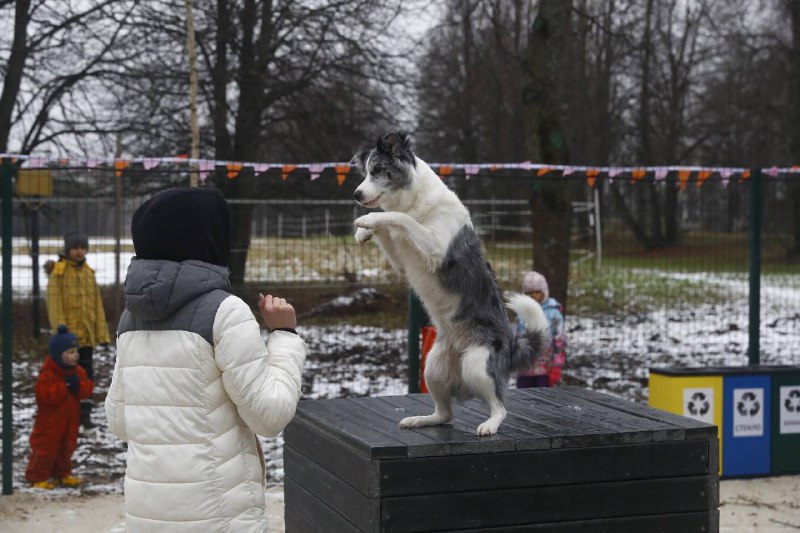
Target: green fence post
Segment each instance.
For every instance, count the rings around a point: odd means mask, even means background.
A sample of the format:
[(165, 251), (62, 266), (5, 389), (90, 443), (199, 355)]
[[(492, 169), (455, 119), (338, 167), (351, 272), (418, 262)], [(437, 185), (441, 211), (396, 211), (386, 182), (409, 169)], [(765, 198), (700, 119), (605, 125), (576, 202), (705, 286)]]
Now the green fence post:
[(761, 243), (763, 218), (762, 213), (763, 184), (761, 168), (752, 168), (751, 175), (749, 252), (749, 337), (748, 356), (749, 366), (758, 365), (760, 361), (760, 293), (761, 259)]
[(13, 491), (13, 442), (12, 433), (13, 429), (12, 390), (13, 381), (12, 376), (12, 228), (12, 178), (14, 171), (12, 163), (9, 159), (3, 159), (0, 163), (0, 187), (2, 191), (2, 344), (2, 412), (3, 422), (2, 426), (3, 437), (2, 441), (3, 495), (11, 495)]
[(409, 290), (408, 340), (408, 393), (418, 393), (420, 390), (420, 335), (422, 315), (422, 306), (419, 299), (413, 290)]

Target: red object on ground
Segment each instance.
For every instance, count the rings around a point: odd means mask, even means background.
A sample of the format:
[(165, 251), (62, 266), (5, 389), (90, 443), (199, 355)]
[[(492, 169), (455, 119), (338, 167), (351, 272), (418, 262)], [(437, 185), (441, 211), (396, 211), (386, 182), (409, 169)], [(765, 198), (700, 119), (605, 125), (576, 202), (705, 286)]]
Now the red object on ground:
[(425, 366), (427, 355), (430, 351), (434, 343), (436, 336), (436, 329), (432, 326), (425, 326), (421, 328), (422, 336), (420, 370), (420, 392), (425, 393), (429, 392), (426, 385), (424, 375)]

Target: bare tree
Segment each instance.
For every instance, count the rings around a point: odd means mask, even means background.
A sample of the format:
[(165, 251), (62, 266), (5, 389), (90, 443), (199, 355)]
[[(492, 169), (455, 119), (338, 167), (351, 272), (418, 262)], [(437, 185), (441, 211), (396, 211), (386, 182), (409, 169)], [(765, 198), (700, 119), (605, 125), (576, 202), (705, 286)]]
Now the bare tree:
[[(26, 154), (43, 145), (71, 150), (79, 149), (82, 141), (99, 140), (98, 133), (105, 133), (109, 123), (106, 110), (100, 109), (95, 98), (103, 84), (110, 83), (120, 65), (129, 57), (125, 49), (130, 43), (125, 41), (128, 18), (137, 4), (136, 0), (99, 0), (52, 2), (44, 0), (0, 1), (0, 33), (0, 85), (0, 151), (12, 150)], [(62, 144), (65, 138), (71, 139), (69, 147)]]

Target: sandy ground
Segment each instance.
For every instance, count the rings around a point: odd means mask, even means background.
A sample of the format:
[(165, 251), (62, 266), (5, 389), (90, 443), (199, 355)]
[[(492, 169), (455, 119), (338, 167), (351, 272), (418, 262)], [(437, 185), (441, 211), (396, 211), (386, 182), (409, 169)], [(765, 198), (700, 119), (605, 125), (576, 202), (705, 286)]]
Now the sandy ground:
[[(3, 533), (38, 532), (56, 530), (67, 533), (105, 532), (114, 533), (124, 533), (123, 496), (118, 494), (95, 496), (74, 496), (51, 498), (46, 494), (18, 493), (12, 496), (0, 497), (0, 520)], [(726, 480), (721, 483), (720, 532), (729, 533), (764, 533), (800, 531), (800, 476), (784, 476), (780, 477), (741, 480)], [(268, 515), (273, 532), (284, 532), (282, 486), (275, 486), (267, 490)]]

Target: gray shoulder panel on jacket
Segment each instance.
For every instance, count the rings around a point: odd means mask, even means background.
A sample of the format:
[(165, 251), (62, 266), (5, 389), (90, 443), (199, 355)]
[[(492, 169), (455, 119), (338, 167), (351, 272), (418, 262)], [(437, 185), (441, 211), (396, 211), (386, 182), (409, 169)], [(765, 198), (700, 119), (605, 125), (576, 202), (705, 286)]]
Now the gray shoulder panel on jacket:
[(217, 289), (202, 295), (188, 302), (167, 318), (156, 321), (147, 321), (137, 318), (126, 309), (121, 315), (117, 335), (132, 331), (184, 331), (196, 333), (206, 340), (209, 344), (213, 345), (213, 327), (217, 311), (222, 302), (232, 295), (225, 291)]

